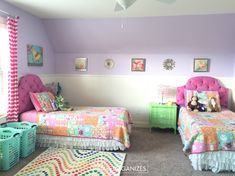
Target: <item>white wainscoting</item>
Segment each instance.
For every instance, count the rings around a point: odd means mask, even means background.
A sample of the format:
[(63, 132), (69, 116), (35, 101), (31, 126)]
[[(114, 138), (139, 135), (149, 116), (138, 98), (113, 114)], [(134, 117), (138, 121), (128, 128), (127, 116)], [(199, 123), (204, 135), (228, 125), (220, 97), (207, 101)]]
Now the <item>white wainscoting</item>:
[[(149, 103), (154, 101), (158, 101), (158, 94), (157, 90), (159, 85), (167, 85), (175, 87), (184, 85), (190, 77), (184, 76), (136, 76), (122, 75), (118, 76), (112, 75), (86, 75), (64, 74), (57, 74), (53, 75), (41, 75), (40, 76), (44, 83), (55, 82), (60, 82), (62, 89), (62, 93), (67, 101), (74, 106), (78, 105), (79, 106), (83, 105), (86, 106), (120, 106), (125, 107), (128, 109), (132, 116), (135, 126), (142, 127), (148, 127), (148, 109)], [(234, 87), (235, 83), (235, 78), (231, 77), (216, 77), (223, 85), (231, 90), (230, 92), (229, 107), (234, 110), (234, 97), (232, 96), (235, 91)]]

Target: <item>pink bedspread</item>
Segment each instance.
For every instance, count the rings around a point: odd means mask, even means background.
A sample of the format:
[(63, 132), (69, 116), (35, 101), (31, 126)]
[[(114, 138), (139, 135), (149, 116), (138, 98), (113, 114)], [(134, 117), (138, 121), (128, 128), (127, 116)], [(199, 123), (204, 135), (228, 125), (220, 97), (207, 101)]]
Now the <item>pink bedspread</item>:
[(112, 139), (116, 140), (120, 142), (128, 149), (130, 145), (128, 125), (132, 123), (130, 116), (128, 112), (125, 108), (117, 107), (79, 107), (72, 111), (58, 111), (47, 113), (41, 112), (37, 112), (34, 110), (26, 112), (21, 114), (21, 121), (26, 121), (33, 122), (38, 124), (38, 128), (37, 133), (42, 134), (61, 136), (83, 137), (90, 138), (108, 139)]

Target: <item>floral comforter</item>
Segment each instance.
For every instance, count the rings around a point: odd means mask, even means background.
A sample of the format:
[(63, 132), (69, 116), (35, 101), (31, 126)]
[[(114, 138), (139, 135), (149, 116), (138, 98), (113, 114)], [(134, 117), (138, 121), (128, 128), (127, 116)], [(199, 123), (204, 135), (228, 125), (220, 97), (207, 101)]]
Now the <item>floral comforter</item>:
[(38, 128), (37, 133), (42, 134), (61, 136), (84, 137), (88, 138), (111, 139), (116, 140), (120, 142), (128, 149), (130, 145), (129, 136), (128, 125), (131, 124), (131, 120), (130, 116), (128, 112), (125, 108), (115, 107), (79, 107), (72, 111), (58, 111), (47, 113), (38, 113), (36, 119), (37, 125), (38, 123)]
[(193, 153), (193, 154), (206, 152), (209, 151), (215, 151), (222, 150), (235, 151), (235, 114), (231, 111), (226, 109), (219, 112), (189, 112), (184, 107), (180, 109), (179, 118), (178, 122), (179, 128), (184, 145), (183, 150), (187, 153)]

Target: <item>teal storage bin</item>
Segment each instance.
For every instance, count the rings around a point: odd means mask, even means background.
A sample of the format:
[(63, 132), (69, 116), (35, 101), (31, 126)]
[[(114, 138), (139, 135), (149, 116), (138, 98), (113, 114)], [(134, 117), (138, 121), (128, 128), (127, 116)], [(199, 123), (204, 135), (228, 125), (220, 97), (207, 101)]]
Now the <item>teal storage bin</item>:
[(7, 127), (11, 127), (15, 129), (21, 130), (22, 132), (21, 138), (20, 153), (20, 157), (26, 157), (35, 151), (36, 139), (36, 131), (37, 125), (33, 123), (27, 122), (11, 122), (6, 124)]
[(7, 128), (0, 128), (0, 170), (7, 170), (11, 168), (13, 166), (19, 161), (20, 151), (20, 142), (21, 132), (18, 130), (14, 130), (16, 129), (5, 127)]

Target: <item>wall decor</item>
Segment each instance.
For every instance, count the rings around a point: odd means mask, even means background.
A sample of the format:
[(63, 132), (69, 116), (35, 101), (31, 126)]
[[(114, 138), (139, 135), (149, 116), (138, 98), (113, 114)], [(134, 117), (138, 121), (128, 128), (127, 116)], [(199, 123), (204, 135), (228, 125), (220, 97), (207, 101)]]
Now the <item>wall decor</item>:
[(88, 70), (88, 59), (86, 58), (76, 58), (75, 61), (75, 69), (78, 71), (84, 72)]
[(163, 61), (163, 66), (165, 70), (172, 70), (175, 66), (175, 61), (172, 59), (167, 59)]
[(114, 67), (115, 63), (112, 59), (106, 59), (104, 62), (104, 66), (108, 69), (112, 69)]
[(203, 58), (195, 58), (194, 61), (193, 71), (196, 72), (208, 72), (209, 70), (209, 59)]
[(145, 70), (146, 63), (146, 59), (142, 58), (132, 58), (131, 63), (131, 71), (137, 71), (144, 72)]
[(43, 48), (39, 46), (28, 44), (27, 47), (27, 56), (28, 66), (43, 66)]

